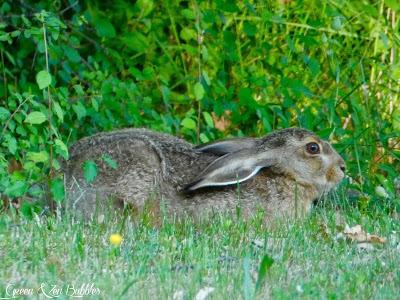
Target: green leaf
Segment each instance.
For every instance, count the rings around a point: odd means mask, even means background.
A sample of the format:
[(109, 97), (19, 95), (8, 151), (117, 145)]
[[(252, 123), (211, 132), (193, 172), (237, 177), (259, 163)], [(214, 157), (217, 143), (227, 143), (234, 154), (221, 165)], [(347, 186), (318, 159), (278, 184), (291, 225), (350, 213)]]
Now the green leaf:
[(57, 179), (51, 181), (50, 191), (55, 201), (60, 202), (61, 202), (65, 199), (65, 195), (64, 184), (61, 178), (57, 178)]
[(143, 74), (143, 79), (146, 80), (153, 80), (155, 79), (155, 75), (154, 70), (150, 67), (146, 67), (143, 69), (142, 76)]
[(202, 133), (200, 135), (200, 140), (202, 143), (206, 143), (210, 141), (206, 134)]
[(64, 119), (63, 116), (64, 118), (64, 113), (59, 103), (55, 101), (53, 101), (53, 108), (58, 118), (62, 123)]
[(217, 8), (218, 8), (226, 12), (234, 13), (240, 11), (239, 7), (236, 5), (235, 1), (223, 0), (225, 1), (216, 1)]
[(0, 119), (1, 121), (5, 121), (10, 116), (10, 112), (5, 108), (4, 107), (0, 107)]
[(77, 115), (78, 119), (79, 120), (83, 119), (87, 114), (86, 108), (84, 106), (81, 102), (77, 102), (77, 103), (73, 105), (73, 109)]
[(148, 38), (136, 30), (135, 32), (130, 32), (126, 34), (122, 37), (122, 42), (131, 50), (141, 53), (141, 52), (145, 52), (148, 48), (149, 47), (149, 43)]
[(46, 121), (46, 117), (42, 112), (38, 111), (34, 111), (34, 112), (29, 113), (25, 119), (24, 123), (37, 124), (41, 124)]
[(8, 141), (8, 148), (11, 154), (15, 154), (17, 150), (17, 142), (15, 138), (13, 137), (11, 137)]
[(385, 0), (385, 4), (389, 7), (395, 11), (396, 11), (400, 10), (400, 4), (398, 0)]
[(196, 16), (194, 11), (191, 9), (182, 9), (180, 12), (181, 15), (183, 16), (187, 19), (191, 20), (195, 20)]
[(163, 98), (164, 101), (167, 106), (169, 106), (170, 102), (170, 97), (171, 93), (170, 89), (166, 86), (165, 85), (161, 85), (161, 90)]
[(0, 41), (6, 41), (10, 43), (11, 43), (11, 41), (10, 34), (8, 33), (3, 33), (1, 34), (0, 35)]
[(21, 31), (20, 30), (16, 30), (11, 32), (11, 37), (18, 37), (21, 33)]
[(395, 130), (396, 131), (400, 131), (400, 110), (394, 110), (393, 114), (392, 118), (393, 116), (393, 127)]
[(203, 112), (203, 115), (207, 125), (212, 128), (214, 128), (214, 124), (213, 120), (211, 116), (208, 112)]
[(251, 106), (254, 101), (253, 97), (252, 96), (252, 90), (249, 88), (241, 88), (239, 91), (239, 96), (240, 102), (241, 104), (245, 104), (249, 106)]
[(4, 194), (12, 198), (22, 196), (26, 192), (28, 187), (26, 182), (24, 181), (16, 181), (10, 186), (6, 188)]
[(109, 156), (105, 154), (102, 157), (103, 161), (107, 163), (111, 168), (116, 169), (118, 168), (118, 165), (116, 161), (114, 160)]
[(65, 46), (64, 48), (63, 46), (64, 52), (69, 60), (73, 62), (77, 63), (81, 61), (81, 58), (77, 50), (68, 46)]
[(93, 108), (97, 113), (99, 110), (99, 105), (97, 100), (95, 100), (97, 99), (93, 97), (91, 100), (91, 103)]
[(391, 67), (391, 74), (393, 79), (395, 80), (399, 80), (400, 78), (400, 64), (396, 64)]
[(211, 82), (208, 74), (204, 69), (202, 72), (202, 76), (207, 85), (210, 86), (211, 84)]
[(312, 75), (315, 77), (317, 76), (320, 71), (320, 66), (317, 60), (311, 58), (308, 63), (308, 66), (310, 70)]
[(31, 203), (27, 202), (23, 202), (19, 210), (22, 216), (26, 218), (27, 219), (31, 220), (33, 219), (34, 205)]
[(188, 41), (192, 39), (195, 40), (197, 39), (197, 32), (195, 30), (185, 27), (185, 29), (184, 27), (180, 33), (180, 37), (187, 42)]
[(135, 8), (138, 8), (140, 11), (140, 15), (142, 18), (146, 16), (151, 13), (154, 8), (154, 4), (152, 0), (137, 0), (135, 4)]
[(196, 122), (192, 119), (187, 117), (182, 120), (181, 124), (184, 128), (191, 129), (195, 129), (196, 127)]
[(204, 96), (205, 92), (203, 87), (201, 83), (197, 82), (194, 87), (194, 92), (196, 99), (197, 100), (201, 100)]
[(39, 152), (28, 152), (26, 156), (27, 156), (27, 159), (36, 163), (40, 163), (48, 161), (49, 157), (49, 154), (45, 151), (41, 151)]
[(258, 277), (256, 285), (256, 290), (259, 290), (262, 286), (265, 280), (267, 272), (270, 268), (274, 262), (273, 258), (266, 254), (263, 258), (260, 265), (258, 275)]
[(38, 72), (36, 76), (36, 81), (39, 87), (39, 89), (43, 89), (47, 87), (51, 84), (51, 77), (50, 73), (45, 70), (41, 70), (43, 71)]
[(101, 18), (97, 18), (94, 22), (95, 27), (97, 32), (100, 37), (112, 38), (116, 36), (116, 32), (114, 27), (109, 20)]
[(250, 23), (251, 22), (244, 22), (244, 27), (243, 29), (247, 35), (251, 37), (255, 35), (257, 33), (257, 29), (255, 25)]
[(69, 155), (68, 154), (68, 149), (67, 147), (62, 140), (58, 139), (55, 139), (55, 148), (56, 152), (62, 156), (63, 158), (67, 160)]
[(132, 76), (133, 75), (136, 79), (137, 80), (143, 80), (143, 76), (141, 71), (134, 67), (130, 67), (128, 70)]
[(85, 94), (85, 93), (81, 85), (79, 84), (77, 84), (73, 86), (74, 89), (79, 96), (84, 96)]
[(92, 160), (88, 160), (84, 162), (83, 167), (84, 177), (87, 183), (90, 183), (94, 181), (97, 175), (97, 168), (96, 163)]

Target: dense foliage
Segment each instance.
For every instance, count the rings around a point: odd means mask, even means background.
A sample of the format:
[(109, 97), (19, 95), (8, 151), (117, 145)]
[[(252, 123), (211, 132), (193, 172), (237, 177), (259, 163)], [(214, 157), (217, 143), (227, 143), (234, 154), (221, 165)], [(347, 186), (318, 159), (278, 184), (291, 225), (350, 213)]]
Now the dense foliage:
[(205, 142), (223, 137), (249, 135), (259, 136), (278, 128), (298, 126), (314, 130), (322, 137), (331, 140), (347, 162), (350, 185), (361, 192), (357, 202), (364, 208), (377, 203), (392, 208), (400, 204), (396, 194), (396, 178), (400, 170), (400, 108), (399, 92), (400, 70), (399, 2), (395, 0), (375, 1), (283, 1), (154, 1), (150, 0), (126, 1), (89, 1), (61, 0), (21, 1), (5, 0), (0, 5), (0, 131), (0, 191), (2, 198), (23, 200), (22, 211), (29, 215), (32, 209), (43, 209), (37, 200), (50, 199), (61, 202), (64, 198), (61, 164), (68, 156), (67, 147), (79, 138), (97, 132), (126, 127), (147, 127), (181, 136), (193, 142)]

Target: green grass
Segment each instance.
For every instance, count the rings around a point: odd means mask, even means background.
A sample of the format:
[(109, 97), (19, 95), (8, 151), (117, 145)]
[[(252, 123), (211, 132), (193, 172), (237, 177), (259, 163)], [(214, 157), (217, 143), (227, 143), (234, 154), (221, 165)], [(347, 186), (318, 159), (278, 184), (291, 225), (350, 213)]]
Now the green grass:
[[(398, 217), (376, 212), (372, 215), (360, 213), (358, 209), (347, 206), (339, 210), (327, 204), (319, 207), (306, 219), (277, 224), (267, 228), (257, 219), (246, 221), (236, 216), (217, 216), (208, 222), (196, 223), (187, 219), (177, 223), (166, 219), (156, 226), (146, 215), (139, 220), (122, 222), (120, 218), (106, 216), (102, 224), (95, 221), (86, 223), (74, 221), (71, 217), (34, 217), (31, 221), (11, 214), (0, 215), (0, 253), (1, 257), (0, 276), (0, 296), (5, 297), (5, 287), (12, 282), (14, 287), (38, 289), (44, 282), (48, 291), (52, 283), (64, 288), (61, 299), (66, 298), (65, 293), (68, 284), (77, 286), (93, 283), (100, 291), (100, 295), (90, 297), (96, 299), (171, 299), (176, 292), (183, 291), (185, 299), (192, 299), (201, 288), (214, 287), (208, 299), (264, 299), (270, 296), (275, 299), (311, 298), (328, 299), (396, 299), (400, 293), (400, 246), (399, 241), (400, 223)], [(345, 223), (350, 225), (361, 224), (366, 231), (388, 238), (384, 245), (375, 245), (373, 250), (360, 250), (356, 243), (337, 238)], [(255, 284), (261, 260), (266, 254), (275, 261), (267, 271), (263, 287), (255, 292)], [(112, 233), (121, 233), (124, 239), (120, 247), (109, 244), (109, 237)]]

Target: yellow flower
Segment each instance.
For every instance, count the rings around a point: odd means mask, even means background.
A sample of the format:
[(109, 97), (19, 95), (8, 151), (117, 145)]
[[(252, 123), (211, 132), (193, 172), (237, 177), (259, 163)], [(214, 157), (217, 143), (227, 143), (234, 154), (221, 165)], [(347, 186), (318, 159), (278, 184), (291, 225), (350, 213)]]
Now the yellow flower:
[(116, 245), (114, 246), (119, 246), (121, 243), (123, 239), (121, 235), (119, 234), (111, 234), (109, 239), (111, 244)]

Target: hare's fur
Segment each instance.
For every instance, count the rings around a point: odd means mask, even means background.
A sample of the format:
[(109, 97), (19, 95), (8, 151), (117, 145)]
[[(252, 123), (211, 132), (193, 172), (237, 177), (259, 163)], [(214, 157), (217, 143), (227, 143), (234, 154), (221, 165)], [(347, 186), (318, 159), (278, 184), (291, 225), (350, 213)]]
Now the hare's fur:
[[(245, 216), (253, 215), (259, 208), (266, 212), (266, 219), (278, 216), (287, 216), (302, 215), (310, 210), (312, 203), (339, 181), (344, 176), (338, 171), (343, 161), (332, 148), (326, 149), (332, 152), (318, 162), (309, 162), (313, 165), (305, 174), (314, 168), (318, 168), (325, 160), (332, 165), (325, 177), (334, 176), (328, 188), (324, 188), (310, 180), (304, 180), (295, 172), (290, 171), (291, 166), (285, 166), (285, 158), (271, 164), (268, 157), (264, 159), (265, 153), (285, 151), (285, 147), (293, 147), (293, 151), (297, 151), (292, 141), (311, 137), (329, 146), (326, 142), (321, 141), (312, 133), (302, 129), (289, 129), (270, 134), (262, 139), (242, 139), (231, 142), (207, 145), (196, 149), (192, 144), (173, 136), (144, 129), (127, 129), (106, 133), (101, 133), (78, 141), (70, 150), (70, 158), (66, 165), (65, 173), (68, 208), (80, 212), (87, 216), (93, 214), (96, 209), (105, 210), (117, 206), (129, 206), (139, 211), (143, 209), (150, 203), (154, 207), (163, 206), (168, 214), (180, 216), (187, 214), (198, 218), (212, 212), (234, 212), (239, 207)], [(250, 178), (241, 183), (226, 185), (212, 182), (219, 180), (224, 182), (225, 174), (219, 174), (215, 162), (219, 158), (222, 165), (232, 162), (229, 156), (231, 151), (238, 154), (232, 155), (235, 164), (229, 169), (241, 164), (241, 157), (263, 156), (256, 164), (266, 168), (250, 169), (244, 170), (244, 174)], [(82, 165), (88, 160), (94, 160), (97, 166), (97, 176), (93, 182), (87, 183), (83, 176)], [(105, 161), (105, 156), (117, 162), (116, 170)], [(293, 152), (287, 156), (303, 155)]]

